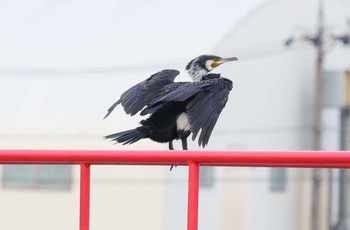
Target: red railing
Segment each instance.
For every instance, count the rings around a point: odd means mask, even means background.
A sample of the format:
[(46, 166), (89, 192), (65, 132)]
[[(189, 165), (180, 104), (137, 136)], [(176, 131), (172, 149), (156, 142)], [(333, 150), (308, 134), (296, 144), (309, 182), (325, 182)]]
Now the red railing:
[(261, 167), (288, 167), (331, 168), (350, 168), (350, 152), (346, 151), (283, 151), (235, 151), (231, 152), (217, 151), (122, 151), (100, 150), (0, 150), (0, 164), (79, 164), (81, 168), (80, 181), (80, 230), (89, 230), (90, 204), (90, 165), (98, 164), (133, 165), (189, 165), (188, 196), (188, 230), (198, 230), (198, 205), (199, 183), (199, 166), (238, 166)]

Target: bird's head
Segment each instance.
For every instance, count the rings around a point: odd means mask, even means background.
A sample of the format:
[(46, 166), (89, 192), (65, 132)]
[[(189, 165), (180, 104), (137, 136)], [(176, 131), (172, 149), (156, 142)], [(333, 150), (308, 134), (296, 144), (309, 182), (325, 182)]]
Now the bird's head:
[(226, 62), (238, 60), (236, 57), (228, 58), (222, 58), (218, 56), (210, 55), (202, 55), (200, 56), (195, 58), (188, 63), (185, 69), (187, 71), (194, 81), (199, 81), (207, 74), (212, 70), (217, 67)]

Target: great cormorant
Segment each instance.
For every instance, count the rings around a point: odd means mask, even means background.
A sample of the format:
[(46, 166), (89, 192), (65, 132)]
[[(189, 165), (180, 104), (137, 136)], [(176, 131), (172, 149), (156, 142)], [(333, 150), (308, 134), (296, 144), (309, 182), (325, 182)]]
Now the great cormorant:
[(228, 99), (228, 95), (232, 88), (232, 83), (229, 79), (223, 78), (218, 74), (208, 73), (218, 66), (226, 62), (238, 60), (236, 57), (230, 58), (223, 58), (212, 55), (202, 55), (188, 62), (186, 69), (194, 82), (174, 82), (175, 77), (179, 74), (179, 71), (170, 69), (161, 71), (154, 74), (146, 80), (139, 83), (129, 89), (121, 95), (120, 99), (109, 108), (105, 118), (111, 113), (118, 104), (121, 104), (127, 114), (133, 115), (140, 111), (142, 115), (151, 114), (150, 117), (140, 122), (141, 126), (134, 129), (129, 130), (109, 135), (104, 138), (128, 145), (145, 138), (149, 138), (157, 142), (169, 142), (169, 150), (173, 150), (173, 140), (181, 138), (183, 150), (187, 150), (187, 137), (193, 132), (192, 140), (194, 140), (200, 132), (198, 140), (199, 145), (205, 147), (209, 140), (210, 136), (219, 116), (225, 105)]

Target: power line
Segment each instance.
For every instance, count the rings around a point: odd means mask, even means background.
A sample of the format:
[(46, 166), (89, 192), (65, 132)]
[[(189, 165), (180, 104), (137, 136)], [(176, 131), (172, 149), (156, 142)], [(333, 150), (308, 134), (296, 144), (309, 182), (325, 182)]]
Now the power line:
[[(178, 67), (186, 65), (186, 62), (175, 60), (167, 62), (154, 64), (144, 64), (134, 65), (116, 66), (94, 67), (68, 68), (17, 68), (19, 67), (11, 68), (0, 68), (0, 77), (11, 77), (15, 76), (24, 77), (34, 76), (37, 77), (61, 75), (66, 75), (70, 77), (74, 76), (75, 78), (82, 77), (81, 75), (91, 75), (91, 77), (102, 77), (97, 74), (120, 73), (129, 73), (148, 70), (157, 69), (161, 69)], [(257, 58), (264, 57), (286, 51), (286, 48), (281, 45), (284, 42), (280, 41), (271, 42), (249, 47), (242, 49), (228, 50), (223, 53), (231, 54), (234, 53), (239, 55), (240, 61), (246, 61)], [(305, 49), (306, 45), (300, 45), (298, 46), (293, 46), (287, 50), (298, 50)]]
[(11, 76), (15, 75), (20, 76), (36, 76), (59, 75), (77, 75), (82, 74), (84, 75), (89, 74), (93, 75), (107, 73), (116, 73), (135, 72), (142, 71), (150, 69), (154, 69), (163, 68), (166, 66), (175, 66), (184, 65), (184, 63), (174, 61), (172, 62), (154, 65), (150, 65), (116, 66), (97, 67), (65, 68), (0, 68), (0, 76)]

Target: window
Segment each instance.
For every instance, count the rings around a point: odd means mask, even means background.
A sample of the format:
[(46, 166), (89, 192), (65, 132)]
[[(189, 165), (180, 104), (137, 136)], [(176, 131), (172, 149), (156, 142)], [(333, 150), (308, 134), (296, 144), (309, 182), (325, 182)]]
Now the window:
[(201, 187), (209, 188), (213, 186), (214, 182), (213, 173), (213, 167), (203, 166), (200, 168), (200, 172), (199, 185)]
[(271, 168), (270, 185), (271, 191), (280, 192), (281, 192), (285, 191), (286, 187), (286, 168)]
[(3, 165), (3, 174), (2, 181), (3, 187), (33, 188), (37, 188), (68, 189), (71, 187), (71, 178), (72, 166), (68, 165)]

